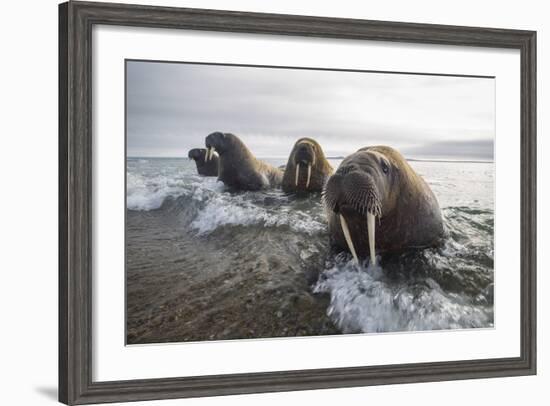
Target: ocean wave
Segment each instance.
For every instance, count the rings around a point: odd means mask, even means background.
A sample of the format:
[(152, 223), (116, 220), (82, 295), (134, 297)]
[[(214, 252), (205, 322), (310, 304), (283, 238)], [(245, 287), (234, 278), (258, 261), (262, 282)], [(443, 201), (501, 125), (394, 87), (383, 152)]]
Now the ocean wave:
[(191, 225), (200, 235), (211, 233), (218, 228), (224, 226), (243, 226), (260, 225), (264, 227), (279, 227), (286, 226), (295, 231), (310, 234), (318, 233), (326, 229), (326, 225), (314, 218), (309, 214), (303, 211), (295, 210), (288, 206), (277, 205), (273, 207), (260, 205), (248, 199), (256, 197), (253, 193), (247, 193), (240, 195), (234, 195), (227, 193), (210, 196), (204, 208), (201, 209)]
[(358, 268), (351, 261), (337, 264), (323, 272), (313, 288), (314, 293), (329, 293), (331, 302), (326, 313), (344, 333), (367, 333), (397, 331), (410, 331), (489, 327), (493, 326), (492, 307), (481, 306), (467, 295), (445, 292), (433, 278), (412, 279), (398, 282), (387, 278), (383, 269), (379, 267)]
[(356, 266), (351, 263), (349, 255), (339, 254), (321, 273), (318, 281), (313, 288), (314, 292), (330, 294), (330, 304), (327, 314), (342, 331), (347, 333), (360, 332), (365, 333), (395, 331), (409, 331), (493, 327), (493, 252), (492, 225), (485, 224), (492, 216), (490, 211), (475, 211), (458, 207), (443, 209), (449, 235), (441, 247), (410, 251), (397, 255), (385, 255), (379, 262), (379, 266)]
[(175, 199), (169, 206), (184, 206), (194, 210), (176, 211), (182, 215), (194, 217), (185, 219), (184, 224), (189, 224), (192, 229), (196, 230), (198, 235), (208, 234), (223, 226), (245, 226), (260, 225), (266, 227), (288, 227), (293, 231), (312, 234), (326, 230), (326, 226), (321, 217), (292, 204), (279, 190), (266, 192), (245, 192), (233, 193), (226, 190), (223, 183), (212, 177), (167, 175), (162, 173), (155, 176), (146, 176), (139, 173), (128, 173), (127, 182), (127, 208), (131, 210), (147, 211), (161, 209), (168, 200)]
[(174, 196), (178, 194), (184, 186), (183, 182), (165, 177), (161, 176), (148, 177), (134, 173), (127, 173), (127, 197), (126, 204), (128, 209), (145, 211), (159, 208), (168, 196)]
[(221, 186), (215, 178), (206, 178), (190, 177), (167, 176), (162, 174), (155, 176), (147, 176), (137, 173), (129, 173), (127, 175), (127, 198), (126, 205), (128, 209), (133, 210), (146, 211), (159, 209), (168, 198), (176, 198), (183, 195), (190, 195), (196, 200), (202, 201), (206, 194), (211, 192), (213, 193), (221, 190)]

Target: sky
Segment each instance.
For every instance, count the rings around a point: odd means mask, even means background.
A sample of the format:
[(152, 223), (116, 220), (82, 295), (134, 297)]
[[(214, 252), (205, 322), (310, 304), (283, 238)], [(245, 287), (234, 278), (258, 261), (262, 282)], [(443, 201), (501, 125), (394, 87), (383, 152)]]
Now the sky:
[(327, 156), (347, 156), (362, 147), (373, 145), (388, 145), (399, 150), (406, 158), (474, 160), (492, 160), (495, 129), (495, 79), (489, 78), (310, 70), (135, 61), (127, 61), (127, 155), (131, 157), (187, 157), (188, 149), (204, 147), (204, 138), (213, 131), (229, 132), (239, 136), (257, 157), (288, 157), (296, 139), (307, 136), (318, 140)]

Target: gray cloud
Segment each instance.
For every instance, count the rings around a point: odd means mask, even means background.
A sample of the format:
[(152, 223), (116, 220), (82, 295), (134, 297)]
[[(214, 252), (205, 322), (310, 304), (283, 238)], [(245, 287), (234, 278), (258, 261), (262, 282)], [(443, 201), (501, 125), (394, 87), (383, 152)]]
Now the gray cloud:
[(366, 145), (383, 144), (392, 146), (407, 154), (429, 157), (492, 159), (492, 144), (494, 137), (494, 79), (306, 70), (144, 62), (127, 62), (127, 134), (129, 156), (186, 156), (187, 150), (204, 145), (204, 137), (214, 131), (232, 132), (240, 136), (257, 156), (287, 156), (295, 140), (303, 136), (312, 136), (321, 143), (327, 155), (346, 155)]

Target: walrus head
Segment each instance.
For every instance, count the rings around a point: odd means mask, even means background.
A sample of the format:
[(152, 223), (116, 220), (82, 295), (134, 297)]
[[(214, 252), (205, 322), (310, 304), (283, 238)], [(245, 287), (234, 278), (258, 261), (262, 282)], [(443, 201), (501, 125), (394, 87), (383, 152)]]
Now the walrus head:
[(295, 167), (295, 186), (298, 187), (298, 183), (300, 171), (307, 168), (307, 179), (305, 188), (307, 189), (310, 183), (312, 166), (314, 166), (316, 162), (316, 155), (323, 152), (314, 140), (307, 138), (302, 138), (296, 142), (291, 158)]
[(217, 132), (213, 132), (206, 137), (205, 142), (206, 149), (205, 161), (211, 160), (215, 151), (220, 155), (222, 155), (226, 152), (232, 148), (237, 144), (243, 144), (235, 135), (228, 133)]
[(285, 193), (294, 193), (299, 194), (317, 192), (321, 192), (327, 178), (333, 173), (333, 169), (327, 160), (321, 146), (318, 142), (311, 138), (304, 137), (297, 140), (294, 145), (291, 151), (286, 165), (282, 183), (282, 188)]
[(203, 148), (193, 148), (195, 149), (191, 149), (188, 153), (188, 157), (189, 159), (193, 159), (195, 161), (204, 160), (207, 150)]
[(396, 200), (392, 192), (394, 183), (398, 175), (398, 169), (386, 156), (375, 149), (364, 148), (349, 156), (344, 159), (337, 170), (328, 180), (323, 191), (323, 200), (325, 209), (339, 217), (341, 227), (348, 247), (354, 258), (358, 262), (354, 241), (360, 240), (357, 235), (353, 235), (350, 228), (356, 232), (363, 228), (356, 225), (366, 223), (367, 227), (371, 263), (376, 265), (375, 246), (375, 220), (380, 218), (392, 210)]

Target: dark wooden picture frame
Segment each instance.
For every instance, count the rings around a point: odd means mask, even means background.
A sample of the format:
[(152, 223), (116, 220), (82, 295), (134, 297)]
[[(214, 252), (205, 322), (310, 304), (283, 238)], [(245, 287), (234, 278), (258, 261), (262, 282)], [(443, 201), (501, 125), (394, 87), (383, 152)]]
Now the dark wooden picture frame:
[[(528, 31), (404, 23), (176, 8), (81, 2), (69, 2), (59, 5), (59, 401), (68, 404), (79, 404), (284, 391), (494, 377), (527, 375), (536, 374), (536, 32)], [(521, 307), (521, 345), (519, 358), (508, 358), (325, 369), (123, 381), (93, 382), (92, 371), (92, 206), (92, 28), (94, 24), (299, 36), (518, 49), (521, 55)]]

